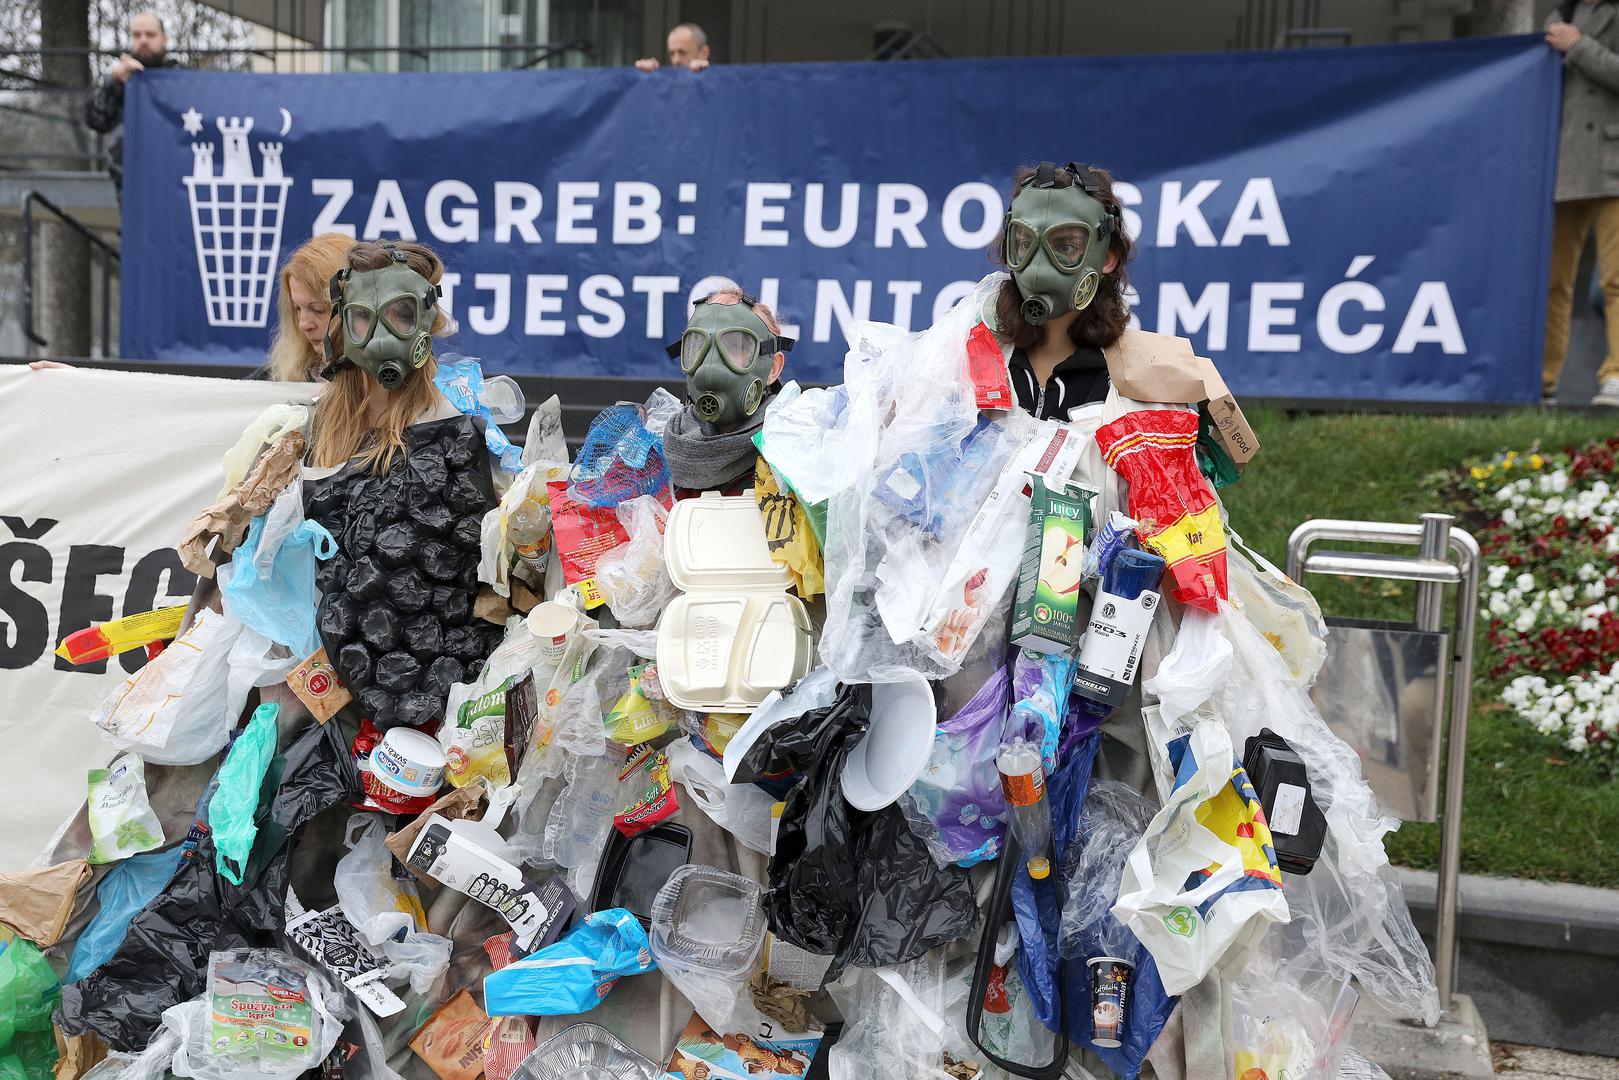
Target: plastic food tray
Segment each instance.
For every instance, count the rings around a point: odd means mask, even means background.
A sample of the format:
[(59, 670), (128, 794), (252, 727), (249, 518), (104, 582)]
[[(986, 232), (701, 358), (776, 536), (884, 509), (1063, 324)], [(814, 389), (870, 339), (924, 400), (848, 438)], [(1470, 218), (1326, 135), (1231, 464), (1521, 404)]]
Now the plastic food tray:
[(637, 917), (644, 927), (650, 929), (652, 908), (658, 893), (676, 869), (689, 862), (692, 844), (691, 831), (676, 823), (666, 821), (632, 837), (626, 837), (616, 829), (612, 830), (607, 849), (598, 872), (590, 910), (598, 911), (616, 907), (625, 908)]
[(693, 864), (679, 867), (659, 892), (651, 910), (651, 943), (660, 960), (725, 976), (741, 975), (751, 968), (764, 941), (765, 927), (762, 908), (762, 887), (754, 881), (710, 866)]
[(570, 1026), (538, 1046), (514, 1071), (512, 1080), (662, 1080), (665, 1074), (656, 1064), (636, 1053), (606, 1029), (596, 1024), (582, 1023)]
[(752, 495), (728, 496), (706, 493), (700, 497), (675, 503), (665, 531), (665, 558), (672, 583), (683, 591), (667, 607), (658, 625), (657, 657), (660, 682), (669, 702), (679, 707), (704, 712), (749, 712), (772, 691), (791, 684), (807, 673), (813, 660), (813, 636), (807, 612), (799, 598), (787, 592), (792, 577), (785, 567), (771, 560), (762, 517)]

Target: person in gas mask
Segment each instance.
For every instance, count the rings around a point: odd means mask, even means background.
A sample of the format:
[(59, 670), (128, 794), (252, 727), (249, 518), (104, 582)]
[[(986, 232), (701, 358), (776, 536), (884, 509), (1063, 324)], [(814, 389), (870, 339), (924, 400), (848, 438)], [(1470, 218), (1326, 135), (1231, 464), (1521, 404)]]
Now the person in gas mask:
[(1011, 205), (994, 246), (994, 257), (1012, 272), (995, 297), (992, 325), (1008, 351), (1009, 376), (1020, 407), (1039, 419), (1069, 420), (1074, 409), (1105, 399), (1110, 382), (1103, 350), (1114, 344), (1128, 326), (1130, 312), (1125, 300), (1128, 283), (1125, 267), (1133, 252), (1133, 243), (1123, 228), (1122, 211), (1108, 171), (1074, 163), (1060, 167), (1048, 162), (1016, 171)]
[(501, 637), (502, 628), (474, 615), (482, 518), (495, 504), (492, 470), (481, 421), (461, 414), (434, 385), (433, 334), (449, 322), (438, 297), (443, 264), (421, 244), (356, 243), (330, 284), (331, 319), (326, 338), (328, 386), (319, 399), (313, 422), (309, 456), (302, 477), (306, 515), (326, 528), (338, 544), (335, 556), (319, 564), (317, 630), (338, 675), (356, 699), (359, 716), (381, 729), (399, 725), (419, 726), (442, 719), (449, 688), (474, 674)]
[(676, 490), (738, 493), (752, 479), (757, 455), (752, 437), (761, 427), (795, 340), (781, 334), (778, 318), (770, 308), (732, 284), (695, 302), (687, 327), (679, 339), (667, 347), (670, 357), (679, 361), (685, 380), (687, 406), (670, 422), (664, 434), (664, 453)]
[(448, 332), (449, 318), (438, 302), (438, 283), (443, 273), (443, 263), (425, 246), (406, 242), (383, 244), (361, 242), (349, 248), (344, 266), (333, 275), (328, 287), (331, 312), (325, 336), (326, 367), (319, 374), (331, 383), (322, 393), (313, 422), (310, 464), (318, 469), (334, 468), (358, 456), (370, 472), (386, 473), (394, 458), (405, 451), (404, 431), (411, 424), (458, 415), (433, 383), (437, 368), (432, 349), (432, 336)]

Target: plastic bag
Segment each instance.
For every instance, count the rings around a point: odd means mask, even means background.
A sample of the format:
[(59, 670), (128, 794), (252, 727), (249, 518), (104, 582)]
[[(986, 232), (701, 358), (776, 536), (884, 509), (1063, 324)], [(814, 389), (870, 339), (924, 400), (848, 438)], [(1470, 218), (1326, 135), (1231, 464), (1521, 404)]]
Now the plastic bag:
[(234, 886), (217, 876), (211, 837), (203, 836), (193, 858), (186, 859), (163, 892), (135, 916), (118, 951), (91, 974), (63, 989), (60, 1024), (67, 1035), (94, 1030), (114, 1049), (132, 1051), (145, 1046), (160, 1025), (163, 1010), (202, 993), (209, 953), (217, 948), (244, 946), (282, 932), (291, 850), (303, 825), (329, 806), (361, 798), (358, 777), (339, 723), (311, 726), (284, 752), (280, 781), (241, 886)]
[(205, 609), (198, 613), (193, 624), (160, 654), (127, 679), (92, 712), (90, 720), (102, 728), (115, 748), (136, 750), (147, 763), (176, 765), (193, 764), (209, 757), (223, 747), (236, 718), (224, 719), (230, 654), (243, 625), (228, 616)]
[(162, 846), (164, 837), (161, 823), (149, 802), (145, 785), (144, 764), (137, 754), (121, 754), (105, 768), (88, 770), (87, 820), (93, 846), (87, 860), (95, 865), (115, 862), (135, 854)]
[(722, 763), (709, 756), (687, 739), (679, 739), (667, 747), (671, 781), (681, 784), (689, 797), (711, 820), (729, 833), (743, 846), (769, 856), (774, 798), (753, 784), (732, 784), (726, 781)]
[(49, 1078), (58, 1055), (52, 1029), (52, 1015), (60, 999), (60, 983), (53, 968), (33, 944), (24, 938), (13, 938), (0, 954), (0, 1074), (34, 1080)]
[(1325, 951), (1342, 971), (1353, 972), (1366, 991), (1400, 1014), (1435, 1022), (1439, 1012), (1431, 958), (1416, 933), (1397, 880), (1383, 848), (1383, 836), (1399, 823), (1381, 813), (1354, 751), (1328, 729), (1305, 689), (1291, 678), (1284, 658), (1233, 605), (1223, 606), (1220, 627), (1233, 646), (1234, 659), (1229, 680), (1215, 693), (1214, 704), (1238, 746), (1267, 726), (1289, 742), (1305, 761), (1313, 796), (1328, 822), (1328, 840), (1312, 874), (1288, 882), (1289, 905), (1304, 911), (1322, 936), (1310, 939), (1313, 948)]
[(247, 475), (262, 448), (273, 445), (289, 432), (303, 429), (309, 424), (310, 412), (307, 406), (283, 403), (268, 406), (260, 413), (222, 457), (224, 482), (214, 501), (225, 498)]
[(236, 739), (219, 771), (215, 790), (209, 802), (207, 814), (215, 851), (216, 865), (220, 874), (233, 884), (240, 885), (243, 880), (243, 869), (249, 861), (258, 829), (261, 789), (277, 747), (277, 716), (280, 708), (274, 703), (264, 703), (257, 708), (245, 730)]
[(782, 490), (770, 465), (762, 458), (756, 458), (753, 485), (754, 496), (765, 526), (767, 547), (772, 561), (788, 568), (793, 588), (801, 598), (810, 599), (824, 593), (825, 585), (819, 543), (806, 510), (792, 492)]
[(637, 918), (624, 908), (613, 908), (587, 915), (580, 924), (559, 941), (484, 978), (485, 1011), (491, 1016), (524, 1015), (544, 1016), (578, 1014), (592, 1009), (603, 999), (620, 977), (648, 972), (656, 969), (647, 935)]
[[(837, 698), (839, 683), (837, 676), (824, 665), (813, 669), (797, 682), (786, 688), (770, 693), (752, 713), (752, 719), (766, 731), (785, 725), (809, 712), (831, 706)], [(727, 775), (732, 783), (758, 783), (768, 777), (762, 770), (762, 751), (745, 759), (742, 745), (738, 744), (734, 751), (728, 746), (722, 751)]]
[(845, 1019), (844, 1031), (828, 1053), (829, 1080), (949, 1080), (957, 1074), (944, 1072), (948, 1054), (957, 1060), (972, 1060), (977, 1052), (960, 1037), (951, 1022), (953, 996), (941, 953), (934, 952), (902, 965), (869, 971), (850, 971), (826, 988)]
[(498, 461), (501, 470), (516, 474), (522, 467), (522, 449), (513, 445), (493, 418), (480, 362), (476, 359), (451, 353), (438, 356), (434, 384), (461, 414), (481, 420), (487, 449)]
[(132, 918), (163, 890), (175, 873), (184, 852), (181, 846), (167, 850), (138, 855), (126, 859), (110, 870), (96, 888), (98, 911), (77, 938), (64, 982), (71, 983), (89, 974), (115, 953), (122, 942)]
[(670, 580), (664, 564), (663, 535), (669, 513), (657, 495), (644, 495), (618, 504), (615, 512), (630, 540), (602, 554), (596, 563), (595, 579), (615, 617), (622, 626), (636, 628), (654, 626), (663, 610), (678, 592)]
[(177, 1076), (209, 1080), (290, 1080), (319, 1065), (336, 1044), (348, 1011), (340, 992), (322, 973), (274, 949), (240, 949), (215, 952), (210, 961), (207, 993), (202, 998), (177, 1004), (163, 1012), (163, 1026), (180, 1037), (171, 1068)]
[(1197, 608), (1187, 608), (1184, 612), (1174, 646), (1161, 662), (1154, 677), (1143, 681), (1142, 690), (1157, 697), (1162, 720), (1167, 724), (1176, 724), (1210, 699), (1230, 670), (1232, 655), (1231, 645), (1218, 629), (1219, 617)]
[(1250, 782), (1235, 757), (1226, 727), (1218, 721), (1202, 721), (1168, 748), (1177, 779), (1168, 799), (1130, 854), (1113, 914), (1151, 950), (1166, 992), (1177, 995), (1196, 985), (1212, 970), (1254, 919), (1286, 923), (1289, 910), (1264, 815)]
[(1048, 775), (1055, 770), (1077, 664), (1077, 655), (1073, 653), (1041, 654), (1021, 650), (1012, 668), (1012, 706), (1005, 725), (1003, 741), (1008, 742), (1015, 738), (1025, 738), (1039, 745), (1042, 766)]
[(870, 686), (842, 686), (834, 703), (764, 732), (755, 745), (763, 773), (792, 769), (804, 777), (787, 795), (770, 864), (765, 909), (773, 933), (818, 955), (833, 955), (832, 978), (847, 965), (873, 967), (901, 963), (972, 932), (979, 920), (976, 903), (965, 870), (937, 866), (924, 843), (910, 830), (898, 805), (869, 814), (853, 811), (842, 796), (841, 775), (845, 758), (864, 736), (870, 712)]
[(803, 390), (795, 383), (788, 383), (772, 402), (756, 441), (761, 455), (807, 505), (822, 504), (837, 491), (841, 442), (837, 434), (846, 431), (843, 415), (849, 400), (847, 390), (841, 386)]
[(1075, 840), (1064, 854), (1063, 871), (1067, 886), (1059, 935), (1059, 951), (1064, 958), (1114, 956), (1139, 966), (1140, 942), (1112, 916), (1111, 910), (1118, 897), (1124, 864), (1154, 814), (1153, 807), (1133, 789), (1116, 781), (1099, 780), (1090, 785)]
[(316, 587), (316, 561), (333, 558), (338, 544), (322, 524), (304, 519), (300, 484), (293, 484), (283, 490), (267, 513), (252, 520), (246, 539), (232, 557), (233, 572), (228, 578), (221, 577), (221, 595), (225, 613), (269, 639), (290, 649), (297, 658), (308, 656), (320, 647), (315, 614), (320, 599)]
[(385, 844), (387, 832), (374, 814), (357, 814), (350, 817), (343, 837), (350, 850), (337, 863), (333, 882), (343, 914), (373, 948), (390, 962), (385, 978), (396, 983), (408, 978), (413, 992), (430, 997), (449, 965), (451, 941), (426, 931), (427, 921), (413, 879), (392, 874), (393, 859)]
[(1308, 689), (1326, 660), (1328, 627), (1313, 596), (1260, 554), (1252, 549), (1228, 525), (1231, 602), (1281, 654), (1295, 682)]
[(952, 863), (966, 868), (999, 856), (1007, 822), (1006, 804), (995, 759), (1007, 717), (1011, 682), (1007, 668), (1002, 666), (955, 715), (937, 726), (927, 769), (900, 799), (908, 820), (940, 866)]
[(565, 787), (553, 804), (545, 825), (540, 858), (567, 869), (570, 888), (579, 896), (587, 895), (601, 859), (607, 848), (615, 814), (619, 807), (618, 775), (624, 764), (623, 752), (611, 746), (603, 755), (592, 757), (568, 755), (564, 769)]
[(648, 698), (643, 687), (643, 678), (650, 665), (640, 664), (630, 666), (627, 672), (629, 685), (603, 719), (604, 734), (608, 740), (619, 745), (634, 746), (653, 741), (667, 733), (674, 724), (673, 707), (661, 702), (656, 703)]

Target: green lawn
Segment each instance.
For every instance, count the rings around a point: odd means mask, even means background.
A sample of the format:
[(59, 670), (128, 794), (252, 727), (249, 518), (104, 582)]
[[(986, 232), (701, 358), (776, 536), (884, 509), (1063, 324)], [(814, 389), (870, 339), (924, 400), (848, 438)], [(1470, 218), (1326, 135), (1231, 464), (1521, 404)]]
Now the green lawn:
[[(1248, 543), (1284, 568), (1287, 537), (1302, 520), (1325, 517), (1416, 522), (1421, 512), (1446, 509), (1427, 483), (1433, 473), (1507, 449), (1558, 449), (1615, 433), (1619, 418), (1526, 409), (1494, 416), (1446, 417), (1369, 414), (1298, 415), (1254, 407), (1248, 414), (1263, 447), (1238, 484), (1222, 492), (1232, 523)], [(1619, 785), (1589, 766), (1565, 760), (1556, 741), (1540, 735), (1501, 710), (1488, 687), (1479, 686), (1471, 721), (1463, 830), (1463, 871), (1619, 886)], [(1412, 585), (1355, 579), (1314, 577), (1307, 581), (1326, 614), (1369, 618), (1410, 619)], [(1396, 863), (1431, 868), (1437, 861), (1437, 826), (1411, 823), (1388, 838), (1388, 851)], [(1488, 664), (1483, 641), (1475, 662), (1482, 675)]]

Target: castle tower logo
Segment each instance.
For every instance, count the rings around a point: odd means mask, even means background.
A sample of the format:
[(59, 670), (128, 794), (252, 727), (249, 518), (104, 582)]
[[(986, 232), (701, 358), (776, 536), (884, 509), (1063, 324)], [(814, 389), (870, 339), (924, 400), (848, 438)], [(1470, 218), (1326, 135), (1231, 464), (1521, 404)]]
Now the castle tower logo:
[[(183, 181), (188, 194), (199, 275), (202, 281), (208, 325), (222, 327), (266, 327), (270, 299), (276, 276), (286, 200), (292, 181), (281, 172), (281, 142), (258, 142), (261, 169), (256, 174), (248, 141), (254, 125), (252, 117), (217, 117), (215, 123), (223, 141), (217, 172), (213, 140), (192, 141), (193, 169)], [(202, 118), (193, 107), (181, 116), (185, 131), (194, 137), (202, 133)], [(290, 129), (291, 115), (283, 108), (281, 137)]]

